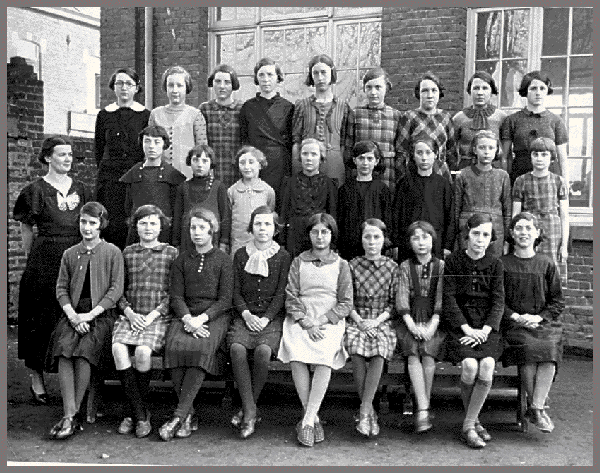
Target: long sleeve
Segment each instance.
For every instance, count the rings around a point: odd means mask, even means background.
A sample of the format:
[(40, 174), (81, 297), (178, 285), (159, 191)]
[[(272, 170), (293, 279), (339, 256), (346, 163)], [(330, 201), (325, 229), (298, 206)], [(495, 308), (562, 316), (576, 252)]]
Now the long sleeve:
[(290, 268), (285, 292), (286, 294), (285, 306), (287, 314), (295, 321), (302, 319), (306, 316), (306, 308), (300, 299), (300, 269), (301, 261), (299, 257), (296, 257), (292, 262)]
[(434, 309), (434, 314), (441, 314), (443, 307), (443, 297), (444, 275), (444, 268), (445, 264), (444, 260), (440, 260), (439, 272), (439, 276), (435, 290), (436, 292), (435, 302)]
[(232, 263), (228, 256), (224, 255), (220, 270), (218, 293), (218, 300), (208, 308), (205, 313), (210, 321), (214, 320), (225, 314), (225, 312), (231, 308), (233, 292), (233, 268)]
[(347, 317), (353, 307), (353, 287), (352, 278), (349, 266), (347, 260), (339, 259), (340, 269), (337, 285), (337, 304), (325, 314), (327, 318), (332, 324), (336, 324), (341, 320)]
[(328, 178), (327, 181), (328, 190), (328, 194), (326, 206), (326, 211), (335, 218), (337, 217), (337, 203), (338, 193), (336, 185), (332, 180)]
[(443, 295), (443, 317), (451, 328), (458, 329), (465, 324), (469, 324), (458, 304), (456, 298), (458, 291), (458, 285), (460, 282), (461, 269), (456, 257), (457, 255), (453, 254), (446, 261), (444, 276)]
[[(124, 261), (121, 251), (115, 247), (107, 256), (110, 258), (109, 268), (110, 266), (109, 284), (108, 288), (100, 300), (98, 304), (100, 306), (105, 310), (116, 306), (124, 291)], [(101, 248), (99, 253), (103, 253), (104, 248)]]
[(61, 263), (57, 280), (56, 289), (56, 297), (61, 307), (63, 307), (68, 304), (72, 304), (70, 294), (70, 290), (71, 272), (70, 270), (68, 253), (66, 252), (62, 254)]
[(195, 145), (204, 144), (208, 144), (207, 137), (207, 130), (206, 121), (202, 113), (199, 110), (193, 122), (193, 127), (194, 139)]
[(104, 124), (104, 120), (105, 114), (101, 110), (97, 115), (95, 124), (94, 145), (94, 151), (95, 159), (97, 166), (99, 166), (104, 154), (104, 149), (106, 145), (105, 129)]
[(451, 225), (448, 232), (449, 236), (453, 238), (452, 245), (456, 240), (456, 239), (461, 237), (460, 234), (460, 215), (462, 211), (463, 206), (464, 186), (464, 176), (460, 172), (456, 177), (454, 183), (454, 205), (452, 215)]
[(344, 163), (346, 167), (352, 166), (352, 160), (353, 156), (352, 152), (355, 142), (355, 114), (354, 110), (350, 110), (348, 114), (346, 126), (345, 138), (344, 143)]
[(396, 309), (400, 318), (407, 314), (410, 314), (410, 304), (409, 300), (410, 290), (410, 280), (408, 263), (403, 262), (399, 268), (398, 288), (396, 295)]
[(173, 210), (172, 231), (172, 242), (173, 246), (178, 247), (181, 245), (182, 239), (181, 235), (183, 222), (184, 212), (184, 189), (185, 183), (182, 183), (177, 187), (175, 201)]
[(340, 141), (342, 156), (346, 156), (346, 153), (352, 154), (352, 147), (346, 152), (346, 145), (347, 129), (349, 117), (351, 110), (350, 106), (349, 106), (348, 102), (344, 101), (343, 106), (343, 112), (341, 121), (340, 134)]
[(124, 314), (125, 309), (133, 305), (127, 300), (126, 295), (126, 290), (131, 283), (129, 275), (129, 270), (127, 261), (124, 256), (124, 291), (121, 297), (120, 297), (117, 305), (120, 311)]
[(133, 199), (131, 189), (131, 184), (126, 184), (126, 195), (124, 203), (124, 207), (125, 215), (129, 217), (132, 213), (133, 207)]
[(184, 263), (184, 256), (180, 255), (174, 262), (171, 268), (170, 281), (170, 303), (176, 317), (181, 318), (185, 315), (191, 313), (185, 301), (185, 286)]
[(149, 119), (148, 122), (148, 126), (155, 126), (157, 125), (156, 118), (156, 110), (158, 109), (153, 109), (150, 113)]
[(217, 190), (217, 201), (221, 220), (220, 225), (221, 225), (219, 237), (220, 237), (220, 243), (230, 244), (232, 211), (227, 193), (227, 189), (224, 184), (221, 183)]
[(444, 230), (441, 240), (442, 248), (452, 251), (455, 238), (455, 228), (452, 227), (452, 223), (455, 221), (453, 217), (455, 203), (451, 185), (447, 179), (443, 179), (444, 187), (443, 191), (444, 201), (444, 216), (443, 214), (444, 224), (443, 226)]
[(246, 145), (250, 144), (249, 140), (248, 131), (248, 127), (247, 107), (244, 103), (240, 110), (239, 116), (240, 138), (241, 145)]
[(512, 200), (510, 184), (510, 179), (508, 175), (503, 173), (502, 184), (502, 189), (500, 198), (502, 207), (503, 216), (504, 238), (506, 239), (509, 234), (509, 231), (512, 213)]
[(240, 316), (248, 307), (242, 293), (242, 279), (244, 268), (244, 264), (242, 260), (241, 252), (247, 251), (242, 247), (234, 254), (233, 263), (233, 292), (232, 296), (233, 306), (235, 310)]
[(296, 101), (292, 118), (292, 138), (293, 144), (300, 145), (304, 129), (304, 108), (302, 99)]
[(456, 166), (458, 160), (457, 149), (456, 130), (453, 122), (451, 117), (449, 115), (447, 128), (446, 155), (446, 160), (448, 164), (451, 168)]
[(547, 284), (546, 297), (546, 303), (539, 315), (546, 321), (549, 322), (557, 320), (562, 313), (565, 307), (565, 302), (562, 291), (562, 287), (559, 274), (556, 265), (552, 263), (548, 265), (545, 276), (546, 286)]
[(395, 265), (391, 275), (391, 280), (389, 290), (389, 296), (388, 303), (384, 309), (386, 311), (390, 314), (390, 318), (393, 318), (395, 313), (396, 302), (398, 294), (400, 274), (399, 266)]
[(264, 315), (266, 317), (270, 320), (273, 320), (281, 311), (284, 308), (286, 296), (286, 288), (291, 262), (291, 256), (286, 252), (280, 264), (280, 269), (278, 277), (278, 282), (275, 295), (273, 296), (269, 305)]
[(492, 269), (490, 281), (490, 291), (491, 307), (487, 318), (485, 324), (490, 326), (495, 332), (499, 331), (500, 325), (504, 312), (505, 297), (504, 290), (504, 274), (503, 265), (500, 260), (495, 260), (492, 266)]

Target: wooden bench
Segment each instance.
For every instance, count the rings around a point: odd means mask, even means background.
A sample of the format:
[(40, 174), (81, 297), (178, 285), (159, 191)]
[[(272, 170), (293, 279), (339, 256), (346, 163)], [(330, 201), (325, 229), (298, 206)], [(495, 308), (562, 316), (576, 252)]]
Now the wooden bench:
[[(380, 412), (384, 413), (389, 411), (389, 397), (391, 388), (402, 397), (402, 410), (404, 415), (412, 415), (416, 405), (407, 368), (407, 359), (397, 354), (385, 367), (381, 378), (376, 401)], [(497, 362), (491, 394), (502, 392), (515, 400), (516, 426), (521, 432), (526, 432), (528, 427), (524, 414), (526, 409), (526, 395), (517, 368), (513, 366), (505, 368)], [(445, 362), (438, 362), (436, 366), (433, 389), (434, 392), (443, 392), (450, 395), (460, 395), (460, 381), (461, 367)], [(98, 405), (98, 399), (101, 388), (104, 384), (116, 385), (120, 384), (116, 372), (103, 372), (103, 379), (96, 375), (92, 376), (86, 404), (88, 422), (95, 422)], [(233, 376), (229, 364), (227, 372), (220, 376), (208, 375), (203, 385), (203, 389), (217, 388), (223, 392), (222, 402), (230, 406), (236, 394)], [(270, 363), (268, 383), (293, 385), (290, 365), (274, 360)], [(344, 386), (354, 390), (354, 382), (351, 361), (349, 360), (342, 369), (333, 371), (330, 386), (335, 389)], [(152, 356), (152, 378), (154, 386), (172, 387), (172, 382), (169, 377), (168, 370), (163, 369), (163, 361), (161, 356)], [(136, 363), (132, 356), (132, 364)]]

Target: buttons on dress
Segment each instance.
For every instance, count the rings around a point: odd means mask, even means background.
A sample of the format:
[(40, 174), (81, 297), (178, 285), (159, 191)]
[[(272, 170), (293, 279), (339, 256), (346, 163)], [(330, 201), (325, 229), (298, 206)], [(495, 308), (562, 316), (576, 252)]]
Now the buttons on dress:
[(204, 253), (200, 255), (200, 261), (199, 266), (197, 272), (200, 273), (202, 272), (204, 264), (205, 255)]

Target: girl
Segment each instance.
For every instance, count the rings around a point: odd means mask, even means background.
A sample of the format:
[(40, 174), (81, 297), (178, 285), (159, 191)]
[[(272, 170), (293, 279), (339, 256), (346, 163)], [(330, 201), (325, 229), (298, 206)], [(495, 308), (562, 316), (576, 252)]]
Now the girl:
[(391, 360), (396, 344), (396, 334), (391, 325), (398, 286), (398, 266), (393, 260), (381, 254), (387, 230), (385, 224), (380, 219), (370, 218), (361, 224), (364, 256), (359, 256), (351, 260), (349, 265), (353, 280), (354, 306), (350, 312), (345, 337), (345, 346), (352, 359), (353, 374), (361, 401), (358, 423), (356, 429), (364, 436), (375, 436), (379, 434), (379, 426), (377, 422), (377, 416), (372, 403), (379, 384), (385, 360)]
[(414, 255), (400, 264), (400, 280), (397, 295), (397, 310), (403, 322), (398, 325), (398, 335), (404, 356), (408, 358), (408, 370), (418, 406), (414, 421), (415, 432), (420, 433), (430, 430), (432, 426), (429, 412), (431, 392), (435, 370), (435, 361), (439, 355), (445, 335), (439, 328), (442, 305), (442, 296), (444, 261), (432, 256), (432, 249), (437, 236), (431, 224), (419, 220), (411, 224), (407, 231), (410, 246)]
[(162, 88), (166, 92), (169, 103), (164, 106), (159, 106), (151, 111), (148, 125), (159, 125), (165, 128), (169, 134), (170, 140), (170, 145), (165, 151), (164, 160), (185, 175), (187, 179), (192, 178), (192, 172), (185, 162), (188, 151), (196, 145), (201, 144), (207, 144), (206, 121), (199, 109), (186, 104), (186, 98), (193, 88), (191, 77), (187, 70), (179, 66), (171, 66), (162, 75)]
[[(257, 401), (267, 378), (270, 359), (279, 348), (284, 314), (285, 288), (291, 260), (289, 253), (272, 240), (278, 226), (277, 215), (270, 207), (263, 205), (252, 211), (247, 230), (254, 238), (235, 253), (233, 262), (234, 270), (234, 288), (233, 299), (236, 316), (234, 318), (228, 336), (233, 373), (242, 401), (242, 409), (232, 418), (231, 423), (240, 429), (240, 437), (247, 438), (254, 432), (255, 424), (259, 419), (257, 415)], [(252, 352), (253, 366), (251, 375), (248, 359), (248, 352)]]
[(103, 205), (96, 202), (88, 202), (80, 210), (79, 227), (83, 238), (82, 242), (66, 250), (63, 255), (56, 287), (56, 297), (64, 313), (52, 333), (46, 357), (46, 369), (50, 372), (58, 372), (64, 411), (64, 417), (50, 430), (50, 437), (56, 439), (66, 439), (82, 428), (82, 421), (79, 409), (89, 384), (92, 367), (99, 368), (105, 366), (115, 315), (116, 304), (123, 293), (124, 275), (123, 256), (116, 246), (101, 239), (100, 231), (108, 225), (107, 212)]
[(373, 172), (381, 172), (384, 168), (382, 157), (379, 147), (374, 141), (361, 141), (355, 144), (352, 152), (357, 174), (356, 178), (349, 179), (339, 188), (338, 199), (340, 204), (339, 213), (340, 242), (339, 249), (340, 255), (345, 259), (349, 260), (363, 253), (361, 226), (364, 221), (369, 218), (375, 218), (390, 223), (390, 219), (392, 195), (386, 184), (381, 179), (373, 179)]
[(279, 84), (284, 81), (284, 75), (279, 65), (274, 61), (268, 58), (261, 58), (254, 67), (254, 83), (260, 88), (255, 97), (249, 99), (242, 106), (240, 112), (240, 137), (243, 145), (251, 145), (261, 150), (265, 155), (269, 156), (269, 165), (261, 170), (261, 178), (279, 194), (283, 178), (291, 175), (292, 165), (292, 121), (294, 106), (291, 102), (281, 96), (277, 89)]
[(510, 226), (510, 241), (513, 247), (513, 253), (503, 256), (505, 296), (505, 311), (502, 325), (505, 348), (502, 358), (504, 366), (517, 364), (527, 394), (528, 406), (526, 416), (541, 432), (551, 432), (555, 427), (545, 408), (545, 403), (557, 370), (557, 366), (562, 360), (562, 327), (561, 314), (565, 305), (558, 271), (555, 263), (549, 257), (535, 253), (535, 247), (542, 237), (539, 220), (532, 214), (525, 212), (516, 215), (512, 220)]
[[(511, 211), (510, 179), (507, 172), (502, 169), (493, 168), (492, 163), (500, 155), (499, 142), (496, 136), (490, 130), (481, 130), (474, 135), (471, 145), (471, 153), (476, 159), (476, 163), (462, 170), (456, 177), (454, 185), (454, 217), (453, 224), (457, 230), (449, 232), (456, 235), (463, 229), (467, 220), (475, 213), (487, 213), (492, 217), (493, 225), (497, 240), (491, 244), (488, 251), (492, 257), (499, 258), (504, 252), (504, 242), (510, 221)], [(466, 242), (461, 238), (459, 243)]]
[[(136, 164), (119, 180), (127, 186), (125, 205), (126, 215), (131, 216), (136, 209), (142, 205), (151, 204), (158, 206), (169, 218), (173, 216), (177, 186), (185, 181), (185, 176), (171, 165), (163, 160), (163, 152), (169, 148), (171, 142), (166, 130), (160, 126), (148, 126), (140, 134), (145, 160), (143, 164)], [(164, 226), (159, 237), (159, 241), (170, 243), (172, 238), (170, 226)], [(127, 237), (127, 244), (131, 245), (138, 240), (137, 230), (130, 226)]]
[[(45, 176), (28, 184), (19, 194), (13, 210), (13, 219), (20, 222), (23, 249), (28, 258), (19, 285), (18, 311), (19, 329), (18, 357), (25, 360), (25, 366), (32, 370), (30, 391), (36, 404), (48, 404), (48, 399), (43, 374), (44, 360), (51, 332), (60, 318), (62, 312), (56, 300), (56, 281), (59, 271), (63, 252), (81, 239), (78, 220), (81, 207), (91, 199), (91, 195), (82, 182), (72, 179), (68, 174), (72, 167), (73, 159), (71, 142), (59, 136), (52, 136), (44, 140), (38, 158), (41, 163), (49, 167)], [(38, 228), (34, 239), (34, 226)]]
[(530, 145), (533, 170), (517, 178), (513, 190), (513, 216), (523, 211), (530, 212), (540, 219), (540, 224), (544, 231), (545, 240), (540, 245), (537, 251), (548, 256), (556, 263), (563, 263), (565, 271), (568, 254), (569, 222), (569, 211), (568, 192), (565, 179), (549, 171), (550, 163), (556, 159), (557, 149), (553, 141), (548, 138), (536, 138)]
[(470, 448), (483, 448), (491, 437), (485, 428), (480, 424), (478, 416), (491, 388), (495, 364), (502, 351), (499, 329), (504, 309), (503, 269), (501, 261), (486, 254), (486, 249), (495, 236), (491, 217), (487, 214), (474, 214), (466, 223), (468, 241), (466, 250), (458, 250), (447, 258), (444, 271), (443, 302), (445, 320), (448, 328), (446, 354), (447, 360), (454, 363), (461, 363), (461, 395), (466, 413), (462, 428), (462, 436)]
[(452, 203), (453, 197), (450, 182), (432, 170), (439, 150), (436, 141), (424, 135), (418, 135), (412, 143), (412, 154), (416, 170), (411, 166), (396, 187), (396, 192), (392, 209), (393, 235), (393, 242), (398, 248), (398, 259), (400, 263), (414, 254), (408, 244), (409, 240), (406, 231), (409, 225), (416, 221), (425, 221), (430, 223), (434, 228), (438, 237), (434, 243), (433, 254), (438, 258), (442, 258), (450, 252), (454, 238), (451, 232), (452, 210)]
[(337, 204), (337, 187), (331, 179), (320, 172), (320, 166), (325, 158), (325, 147), (323, 143), (313, 138), (303, 140), (300, 155), (302, 171), (289, 178), (284, 186), (280, 204), (280, 214), (285, 225), (281, 240), (290, 254), (294, 257), (311, 247), (307, 234), (303, 231), (310, 217), (316, 213), (325, 212), (335, 217)]
[(213, 233), (218, 231), (218, 222), (212, 211), (195, 206), (188, 214), (185, 225), (189, 232), (194, 246), (192, 250), (181, 253), (172, 265), (170, 281), (170, 302), (174, 317), (167, 332), (165, 346), (164, 367), (170, 369), (175, 391), (179, 401), (171, 419), (158, 430), (162, 440), (169, 441), (175, 436), (182, 438), (191, 436), (191, 431), (197, 428), (192, 418), (194, 412), (193, 403), (207, 373), (214, 375), (219, 374), (224, 370), (225, 358), (218, 352), (224, 340), (229, 325), (233, 286), (233, 279), (231, 259), (222, 251), (213, 247)]
[[(318, 416), (318, 412), (328, 387), (332, 369), (341, 369), (345, 364), (347, 354), (343, 342), (345, 327), (345, 319), (352, 307), (353, 290), (349, 264), (333, 251), (338, 235), (336, 222), (330, 214), (318, 213), (309, 218), (305, 231), (310, 239), (312, 248), (302, 253), (292, 261), (286, 289), (286, 316), (283, 326), (283, 333), (277, 357), (285, 363), (290, 363), (295, 386), (304, 410), (303, 418), (296, 426), (297, 438), (300, 444), (309, 447), (324, 440), (324, 432)], [(312, 384), (310, 378), (309, 364), (315, 365)]]
[(396, 144), (398, 140), (398, 125), (401, 115), (400, 111), (385, 104), (385, 95), (393, 89), (387, 72), (379, 66), (367, 71), (362, 80), (364, 93), (366, 94), (367, 102), (364, 106), (358, 106), (349, 113), (348, 117), (344, 148), (346, 168), (351, 169), (355, 166), (352, 158), (356, 156), (353, 152), (354, 145), (365, 140), (374, 140), (380, 149), (382, 173), (381, 179), (393, 192), (398, 176), (396, 166), (400, 163), (399, 154), (396, 149)]
[(214, 167), (214, 152), (210, 146), (201, 144), (189, 151), (185, 163), (192, 168), (193, 178), (180, 184), (177, 190), (174, 209), (173, 232), (173, 245), (179, 248), (180, 252), (190, 251), (195, 248), (184, 220), (194, 206), (201, 206), (211, 211), (215, 216), (218, 222), (222, 223), (213, 233), (213, 244), (218, 246), (222, 251), (228, 252), (229, 245), (231, 216), (227, 196), (227, 190), (220, 180), (214, 178), (210, 170)]
[(251, 214), (253, 210), (260, 206), (267, 205), (275, 209), (275, 192), (271, 186), (259, 178), (259, 173), (267, 164), (267, 160), (261, 151), (251, 146), (244, 146), (236, 153), (236, 159), (242, 178), (227, 190), (228, 199), (231, 210), (231, 254), (235, 255), (236, 251), (252, 240), (252, 235), (248, 231)]
[[(129, 406), (129, 415), (122, 420), (117, 433), (128, 434), (134, 430), (138, 439), (146, 436), (151, 432), (150, 415), (145, 400), (149, 390), (151, 362), (152, 353), (161, 353), (170, 319), (168, 286), (171, 265), (177, 256), (177, 249), (165, 243), (159, 243), (158, 238), (163, 226), (168, 225), (168, 219), (158, 207), (153, 205), (143, 205), (136, 210), (130, 224), (138, 232), (139, 242), (127, 247), (123, 252), (125, 267), (125, 291), (118, 304), (123, 314), (116, 320), (112, 338), (112, 354)], [(131, 350), (135, 357), (135, 368), (133, 368), (130, 359)]]

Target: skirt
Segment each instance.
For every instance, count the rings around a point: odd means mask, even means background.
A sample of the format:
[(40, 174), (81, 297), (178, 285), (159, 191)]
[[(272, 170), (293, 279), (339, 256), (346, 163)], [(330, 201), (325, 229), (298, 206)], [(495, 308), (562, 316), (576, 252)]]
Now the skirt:
[(243, 346), (248, 350), (253, 350), (262, 345), (266, 345), (270, 347), (272, 351), (272, 357), (275, 357), (279, 349), (282, 332), (283, 319), (280, 315), (271, 321), (262, 331), (258, 332), (250, 331), (241, 317), (235, 317), (227, 334), (227, 345), (229, 349), (233, 343), (237, 343)]
[[(90, 322), (90, 331), (82, 336), (72, 327), (66, 315), (61, 318), (52, 333), (46, 356), (45, 367), (46, 371), (53, 373), (58, 372), (58, 357), (64, 357), (69, 359), (79, 357), (86, 359), (90, 365), (101, 370), (110, 369), (113, 364), (111, 348), (111, 337), (116, 313), (115, 309), (109, 309)], [(82, 299), (75, 310), (79, 313), (92, 310), (91, 299)]]
[(464, 335), (464, 332), (450, 331), (447, 335), (444, 350), (444, 360), (454, 363), (459, 363), (466, 358), (482, 359), (490, 357), (497, 361), (502, 354), (502, 343), (500, 333), (491, 331), (486, 342), (474, 347), (460, 344), (460, 340)]
[(198, 367), (212, 375), (220, 375), (225, 372), (228, 359), (225, 343), (225, 339), (229, 325), (230, 318), (229, 314), (224, 314), (216, 319), (208, 322), (209, 338), (195, 338), (184, 330), (184, 323), (179, 319), (173, 319), (167, 331), (164, 351), (164, 368), (189, 367)]
[(443, 343), (446, 337), (446, 334), (438, 328), (433, 337), (429, 341), (420, 340), (416, 340), (413, 335), (402, 321), (398, 325), (396, 330), (401, 352), (404, 357), (415, 356), (430, 356), (439, 360), (443, 359)]
[(136, 334), (132, 331), (132, 328), (128, 318), (122, 315), (115, 321), (112, 337), (112, 344), (119, 343), (126, 345), (143, 346), (148, 347), (157, 354), (161, 354), (163, 348), (165, 343), (166, 333), (172, 317), (159, 316), (148, 326), (143, 331)]
[(368, 337), (365, 332), (360, 330), (354, 321), (348, 321), (344, 338), (344, 345), (349, 355), (359, 355), (368, 358), (376, 356), (380, 356), (389, 361), (391, 360), (397, 343), (397, 338), (396, 333), (391, 326), (391, 322), (387, 321), (377, 327), (377, 332), (375, 337)]
[(507, 330), (503, 333), (504, 351), (502, 355), (502, 361), (504, 366), (520, 365), (522, 364), (546, 362), (555, 362), (558, 366), (562, 361), (563, 348), (562, 341), (562, 334), (563, 330), (562, 325), (553, 325), (549, 323), (534, 329), (522, 327), (517, 327)]

